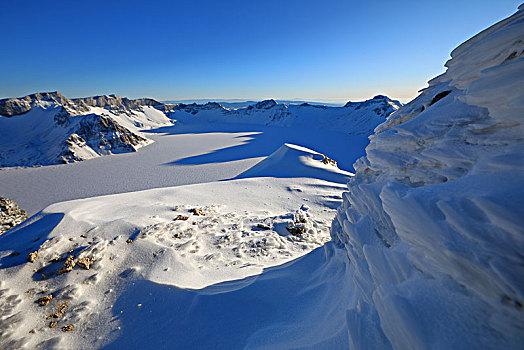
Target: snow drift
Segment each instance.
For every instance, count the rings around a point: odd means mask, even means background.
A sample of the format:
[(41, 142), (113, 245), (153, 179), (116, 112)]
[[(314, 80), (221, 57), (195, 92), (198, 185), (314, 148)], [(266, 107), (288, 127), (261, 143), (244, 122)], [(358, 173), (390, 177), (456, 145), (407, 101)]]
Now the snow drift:
[(255, 177), (277, 177), (286, 178), (299, 177), (314, 178), (343, 184), (347, 182), (352, 173), (339, 169), (335, 161), (322, 154), (304, 147), (286, 143), (269, 156), (254, 166), (238, 176), (238, 178)]
[(524, 219), (524, 140), (524, 6), (516, 14), (492, 26), (453, 50), (445, 73), (433, 79), (418, 97), (392, 115), (377, 128), (366, 151), (367, 155), (356, 163), (356, 175), (350, 181), (332, 228), (334, 240), (345, 249), (351, 262), (349, 275), (358, 293), (347, 313), (348, 333), (352, 348), (439, 349), (520, 348), (524, 341), (524, 287), (523, 283)]

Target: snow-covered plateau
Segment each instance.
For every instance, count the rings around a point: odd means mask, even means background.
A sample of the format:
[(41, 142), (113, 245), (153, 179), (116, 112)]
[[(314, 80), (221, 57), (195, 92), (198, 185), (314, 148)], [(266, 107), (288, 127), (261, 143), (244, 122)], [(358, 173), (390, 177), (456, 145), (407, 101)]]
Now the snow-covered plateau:
[(71, 100), (53, 92), (0, 101), (0, 162), (0, 195), (14, 200), (33, 216), (0, 236), (0, 348), (5, 349), (123, 349), (522, 349), (524, 333), (524, 4), (515, 14), (471, 38), (453, 51), (445, 73), (431, 80), (419, 96), (405, 106), (380, 95), (371, 100), (334, 107), (278, 104), (271, 99), (240, 109), (227, 109), (213, 102), (203, 105), (165, 104), (148, 99), (130, 100), (113, 95)]

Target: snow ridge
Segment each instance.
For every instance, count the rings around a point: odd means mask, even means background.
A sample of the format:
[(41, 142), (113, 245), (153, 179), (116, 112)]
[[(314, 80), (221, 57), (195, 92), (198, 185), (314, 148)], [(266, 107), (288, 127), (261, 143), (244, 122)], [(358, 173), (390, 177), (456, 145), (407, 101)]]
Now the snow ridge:
[(332, 228), (332, 235), (337, 244), (345, 249), (352, 263), (348, 275), (359, 292), (347, 312), (347, 327), (352, 348), (440, 349), (493, 348), (519, 348), (523, 341), (524, 269), (522, 263), (524, 215), (524, 159), (523, 154), (524, 78), (524, 11), (520, 8), (517, 13), (485, 30), (454, 50), (446, 72), (431, 81), (418, 97), (391, 115), (386, 122), (378, 126), (364, 157), (355, 163), (356, 175), (350, 181)]

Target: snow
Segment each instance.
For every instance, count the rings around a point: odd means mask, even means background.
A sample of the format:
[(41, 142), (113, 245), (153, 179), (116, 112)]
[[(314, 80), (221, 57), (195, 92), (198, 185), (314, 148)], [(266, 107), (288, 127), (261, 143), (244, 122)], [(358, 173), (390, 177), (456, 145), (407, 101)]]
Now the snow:
[(237, 177), (254, 177), (267, 176), (285, 178), (300, 177), (317, 178), (339, 183), (346, 183), (353, 174), (344, 170), (340, 170), (337, 166), (325, 162), (326, 156), (322, 154), (304, 147), (286, 143), (279, 148), (279, 149), (259, 163)]
[[(249, 347), (309, 345), (347, 347), (347, 338), (343, 323), (347, 301), (345, 295), (334, 297), (341, 289), (340, 283), (334, 283), (345, 270), (342, 252), (330, 243), (330, 224), (342, 199), (340, 195), (351, 173), (340, 169), (327, 159), (344, 156), (340, 166), (349, 167), (362, 154), (367, 141), (365, 136), (325, 130), (234, 124), (201, 124), (197, 122), (139, 131), (155, 142), (137, 152), (103, 157), (66, 165), (5, 169), (0, 172), (0, 188), (36, 215), (0, 238), (0, 291), (6, 298), (0, 305), (0, 329), (8, 330), (0, 342), (8, 348), (47, 348), (198, 347), (233, 348), (243, 344)], [(57, 275), (59, 268), (70, 254), (78, 264), (71, 272)], [(65, 300), (69, 308), (62, 317), (47, 319)], [(54, 296), (48, 306), (39, 306), (35, 301), (49, 294)], [(78, 260), (95, 258), (89, 270), (79, 267)], [(35, 263), (27, 262), (26, 255), (38, 249)], [(70, 323), (74, 331), (63, 333), (60, 329)], [(197, 216), (190, 211), (197, 208), (206, 216)], [(174, 338), (168, 340), (158, 332), (173, 334)], [(253, 311), (246, 315), (244, 305), (251, 305)], [(139, 327), (136, 319), (151, 319)], [(128, 191), (153, 187), (163, 187), (139, 192)], [(55, 328), (49, 328), (50, 322), (59, 322)], [(217, 323), (219, 314), (226, 322)], [(102, 197), (91, 197), (96, 194), (110, 194)]]
[[(239, 175), (277, 150), (283, 143), (288, 142), (312, 148), (339, 162), (339, 168), (351, 171), (353, 162), (364, 154), (364, 148), (369, 143), (365, 136), (297, 128), (292, 129), (286, 128), (249, 125), (213, 124), (192, 124), (190, 125), (177, 125), (143, 133), (147, 138), (156, 141), (136, 152), (106, 156), (70, 164), (30, 168), (8, 168), (0, 170), (0, 191), (5, 197), (13, 199), (25, 210), (32, 215), (53, 203), (74, 199), (155, 188), (190, 184), (230, 179)], [(352, 156), (348, 155), (347, 150), (351, 150)]]
[(113, 119), (126, 128), (134, 132), (139, 133), (144, 130), (153, 129), (164, 126), (168, 126), (172, 125), (172, 121), (161, 111), (149, 106), (141, 106), (139, 110), (130, 110), (130, 113), (119, 113), (119, 111), (112, 111), (105, 108), (97, 107), (89, 107), (89, 113), (93, 113), (99, 115), (108, 115)]
[[(0, 343), (3, 348), (203, 348), (422, 349), (521, 348), (524, 340), (522, 252), (524, 248), (523, 94), (522, 90), (524, 9), (515, 14), (454, 49), (447, 72), (431, 81), (416, 99), (401, 107), (382, 124), (368, 110), (356, 121), (320, 107), (280, 105), (268, 100), (252, 108), (229, 111), (216, 104), (179, 109), (169, 115), (178, 121), (173, 127), (157, 110), (144, 108), (141, 115), (115, 113), (117, 122), (156, 141), (138, 152), (97, 158), (82, 163), (0, 171), (0, 190), (36, 215), (0, 236)], [(39, 305), (38, 299), (53, 295), (48, 305)], [(336, 112), (345, 113), (357, 106), (352, 103)], [(366, 135), (376, 127), (367, 147)], [(34, 122), (48, 124), (41, 114)], [(54, 105), (42, 104), (39, 114)], [(113, 113), (92, 108), (91, 113)]]
[[(422, 348), (443, 349), (497, 348), (516, 349), (522, 347), (524, 319), (522, 313), (524, 291), (522, 263), (524, 215), (523, 117), (524, 113), (523, 56), (524, 11), (520, 12), (484, 31), (455, 49), (444, 74), (432, 80), (417, 98), (390, 116), (386, 122), (378, 126), (364, 157), (355, 164), (356, 175), (352, 177), (331, 230), (337, 244), (344, 248), (352, 264), (346, 278), (351, 279), (359, 295), (349, 306), (347, 326), (349, 337), (355, 340), (360, 348)], [(364, 339), (359, 332), (363, 328), (374, 336)]]
[(197, 119), (199, 123), (219, 123), (250, 124), (274, 126), (304, 128), (313, 128), (317, 130), (326, 130), (349, 133), (355, 135), (370, 135), (375, 127), (382, 123), (388, 115), (401, 107), (401, 103), (380, 95), (370, 100), (359, 102), (348, 102), (345, 107), (331, 107), (305, 104), (297, 105), (279, 104), (273, 100), (265, 100), (248, 107), (230, 110), (216, 103), (209, 103), (205, 105), (188, 105), (183, 108), (179, 107), (168, 115), (181, 123), (194, 123)]
[[(165, 188), (84, 199), (54, 204), (0, 238), (2, 243), (0, 278), (3, 291), (17, 311), (18, 317), (9, 321), (13, 327), (5, 341), (17, 341), (16, 346), (32, 347), (50, 342), (59, 347), (88, 348), (106, 346), (116, 348), (133, 344), (166, 346), (167, 342), (152, 335), (161, 329), (168, 330), (166, 323), (188, 325), (178, 330), (182, 336), (169, 340), (169, 346), (209, 345), (217, 341), (225, 347), (235, 346), (240, 340), (251, 346), (273, 342), (283, 347), (293, 344), (316, 342), (343, 343), (345, 338), (341, 328), (334, 327), (334, 322), (341, 324), (343, 312), (320, 325), (309, 316), (327, 317), (322, 299), (312, 300), (323, 294), (327, 296), (340, 286), (323, 281), (326, 265), (318, 264), (331, 255), (341, 254), (328, 247), (324, 253), (318, 251), (330, 238), (329, 229), (335, 210), (341, 200), (342, 183), (304, 177), (285, 178), (258, 177)], [(251, 317), (265, 327), (242, 326), (245, 332), (228, 338), (223, 338), (223, 328), (214, 326), (213, 317), (231, 307), (232, 315), (244, 312), (238, 303), (242, 299), (257, 304)], [(64, 336), (47, 326), (46, 316), (66, 299), (70, 308), (58, 325), (74, 324), (75, 331)], [(61, 276), (54, 274), (63, 263), (52, 259), (74, 255), (76, 259), (95, 258), (89, 271), (78, 268)], [(137, 312), (157, 319), (138, 331), (129, 323), (136, 322)], [(44, 308), (32, 302), (50, 292), (55, 300)], [(39, 256), (34, 264), (26, 262), (26, 253), (37, 250)], [(204, 326), (211, 328), (204, 332), (210, 338), (199, 340), (194, 338)], [(323, 167), (322, 159), (309, 159), (321, 164), (326, 177), (331, 178), (334, 171)], [(306, 266), (293, 261), (313, 251), (317, 252), (306, 259)], [(284, 324), (276, 332), (272, 317), (280, 317)], [(345, 303), (344, 298), (331, 300), (334, 309)], [(288, 320), (285, 310), (295, 310), (297, 319)], [(318, 154), (297, 146), (288, 145), (304, 154)], [(2, 318), (11, 314), (10, 306), (4, 303)], [(284, 166), (290, 155), (280, 162), (272, 160), (273, 167)], [(293, 235), (288, 228), (304, 228), (301, 234)], [(201, 209), (205, 216), (197, 216), (190, 211), (195, 208)], [(318, 333), (303, 337), (312, 327), (319, 329)], [(288, 261), (302, 273), (285, 268)], [(305, 286), (315, 293), (302, 295)], [(295, 298), (290, 305), (281, 298)], [(179, 313), (188, 313), (188, 317), (179, 317)], [(305, 311), (304, 304), (312, 306)], [(22, 253), (13, 257), (12, 252)], [(34, 328), (35, 334), (27, 333)]]

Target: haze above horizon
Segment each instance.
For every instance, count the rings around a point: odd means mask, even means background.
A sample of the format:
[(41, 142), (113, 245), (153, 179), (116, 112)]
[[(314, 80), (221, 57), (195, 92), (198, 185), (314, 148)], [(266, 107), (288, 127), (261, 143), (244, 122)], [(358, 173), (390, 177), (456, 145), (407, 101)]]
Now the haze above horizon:
[(114, 93), (132, 98), (149, 97), (160, 100), (221, 99), (260, 100), (270, 98), (285, 100), (295, 99), (323, 101), (363, 100), (381, 94), (404, 101), (412, 99), (430, 78), (444, 71), (444, 64), (453, 49), (468, 38), (516, 11), (520, 1), (506, 0), (453, 1), (445, 0), (435, 3), (412, 1), (322, 1), (225, 1), (197, 0), (189, 2), (175, 1), (96, 1), (86, 5), (79, 2), (53, 1), (4, 2), (0, 18), (5, 36), (13, 44), (0, 55), (2, 74), (0, 98), (21, 96), (42, 91), (59, 91), (67, 97), (81, 97)]

